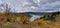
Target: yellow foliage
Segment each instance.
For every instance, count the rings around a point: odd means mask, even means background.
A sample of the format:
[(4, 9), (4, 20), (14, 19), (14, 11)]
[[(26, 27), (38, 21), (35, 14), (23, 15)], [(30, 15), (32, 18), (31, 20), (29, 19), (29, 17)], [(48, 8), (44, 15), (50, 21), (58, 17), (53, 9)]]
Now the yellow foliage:
[(47, 25), (47, 22), (42, 19), (35, 21), (34, 23), (38, 24), (39, 26), (43, 27)]

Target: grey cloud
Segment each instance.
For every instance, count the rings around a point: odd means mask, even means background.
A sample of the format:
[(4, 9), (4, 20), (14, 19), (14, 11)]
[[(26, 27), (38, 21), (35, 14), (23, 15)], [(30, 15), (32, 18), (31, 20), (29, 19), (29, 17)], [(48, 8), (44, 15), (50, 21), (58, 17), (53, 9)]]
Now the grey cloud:
[[(16, 0), (2, 0), (3, 3), (5, 3), (5, 2), (11, 5), (11, 8), (14, 8), (14, 9), (11, 9), (12, 13), (15, 10), (15, 12), (55, 12), (55, 11), (58, 11), (60, 9), (60, 0), (40, 0), (40, 2), (38, 3), (38, 1), (37, 0), (17, 0), (17, 1)], [(38, 5), (39, 4), (39, 5)]]
[(40, 6), (42, 8), (38, 8), (45, 11), (52, 11), (50, 10), (54, 11), (59, 10), (60, 6), (60, 2), (59, 4), (60, 1), (54, 1), (56, 2), (48, 3), (44, 4)]

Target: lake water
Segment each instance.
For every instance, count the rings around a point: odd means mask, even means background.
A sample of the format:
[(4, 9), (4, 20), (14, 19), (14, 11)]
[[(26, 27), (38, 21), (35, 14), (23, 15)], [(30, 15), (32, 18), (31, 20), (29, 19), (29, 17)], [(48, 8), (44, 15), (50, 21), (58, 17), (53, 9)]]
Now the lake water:
[(39, 15), (31, 15), (32, 17), (31, 16), (30, 21), (33, 21), (38, 18), (43, 17)]

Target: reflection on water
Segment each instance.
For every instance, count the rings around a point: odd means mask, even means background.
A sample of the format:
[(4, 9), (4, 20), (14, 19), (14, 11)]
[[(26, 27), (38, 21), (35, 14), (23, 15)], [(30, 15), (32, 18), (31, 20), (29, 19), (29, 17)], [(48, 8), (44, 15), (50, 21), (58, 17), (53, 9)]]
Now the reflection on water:
[(30, 20), (31, 21), (33, 21), (38, 18), (43, 17), (39, 15), (30, 15), (32, 16)]

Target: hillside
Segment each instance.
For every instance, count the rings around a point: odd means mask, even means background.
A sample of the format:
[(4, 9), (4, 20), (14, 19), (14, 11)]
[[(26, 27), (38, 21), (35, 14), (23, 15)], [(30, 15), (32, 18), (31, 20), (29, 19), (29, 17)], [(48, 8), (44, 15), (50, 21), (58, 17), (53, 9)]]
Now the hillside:
[[(1, 26), (5, 28), (7, 28), (5, 27), (12, 28), (60, 28), (60, 12), (47, 13), (42, 13), (38, 14), (40, 13), (31, 12), (21, 13), (17, 13), (5, 12), (6, 13), (1, 14), (3, 13), (0, 13), (0, 28)], [(41, 14), (45, 16), (38, 18), (31, 22), (30, 19), (32, 16), (30, 14), (38, 15), (42, 15)], [(57, 26), (58, 26), (59, 27), (57, 27)]]
[(42, 28), (60, 28), (60, 12), (56, 12), (52, 13), (49, 13), (40, 18), (37, 18), (35, 21), (34, 19), (34, 24), (35, 24), (41, 27)]

